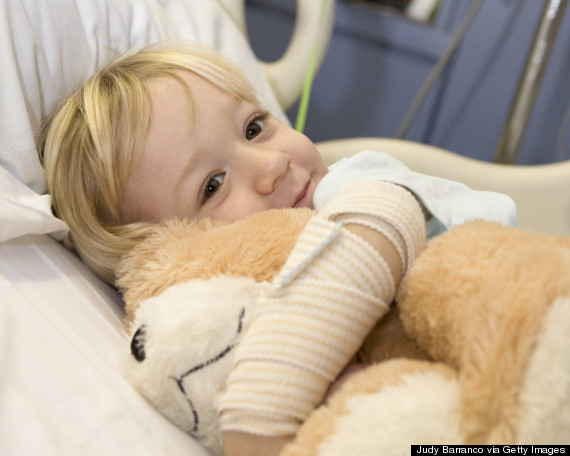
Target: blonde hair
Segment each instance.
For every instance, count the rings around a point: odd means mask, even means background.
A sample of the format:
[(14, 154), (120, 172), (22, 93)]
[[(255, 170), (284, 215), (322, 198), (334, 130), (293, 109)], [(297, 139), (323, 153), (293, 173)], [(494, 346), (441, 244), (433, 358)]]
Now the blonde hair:
[[(49, 191), (52, 197), (55, 214), (68, 224), (71, 233), (65, 244), (77, 251), (81, 258), (96, 274), (109, 283), (114, 283), (116, 266), (121, 257), (150, 233), (153, 224), (142, 222), (122, 224), (120, 220), (120, 207), (123, 187), (130, 171), (138, 159), (141, 143), (145, 141), (148, 129), (151, 99), (146, 84), (152, 79), (163, 77), (174, 78), (184, 84), (179, 71), (191, 71), (238, 99), (259, 103), (254, 88), (240, 70), (217, 52), (208, 48), (185, 45), (163, 45), (146, 47), (135, 53), (122, 56), (96, 73), (76, 92), (64, 101), (51, 121), (44, 140), (38, 145), (43, 152), (43, 163)], [(191, 102), (191, 87), (187, 87)]]

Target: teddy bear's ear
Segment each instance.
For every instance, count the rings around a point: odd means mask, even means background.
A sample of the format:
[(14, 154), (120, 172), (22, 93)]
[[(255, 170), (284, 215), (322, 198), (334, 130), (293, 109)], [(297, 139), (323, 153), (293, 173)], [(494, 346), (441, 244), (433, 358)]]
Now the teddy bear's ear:
[(123, 296), (126, 311), (125, 326), (130, 329), (138, 305), (146, 299), (158, 295), (171, 286), (194, 279), (208, 279), (221, 275), (252, 278), (257, 282), (269, 281), (280, 271), (304, 226), (314, 214), (313, 210), (288, 208), (263, 211), (232, 223), (226, 223), (205, 218), (193, 221), (188, 220), (172, 219), (154, 227), (153, 233), (122, 257), (116, 271), (116, 284)]
[(146, 329), (146, 325), (143, 324), (137, 329), (132, 338), (131, 343), (131, 353), (136, 360), (140, 362), (144, 361), (146, 356), (145, 351), (145, 346), (147, 335)]

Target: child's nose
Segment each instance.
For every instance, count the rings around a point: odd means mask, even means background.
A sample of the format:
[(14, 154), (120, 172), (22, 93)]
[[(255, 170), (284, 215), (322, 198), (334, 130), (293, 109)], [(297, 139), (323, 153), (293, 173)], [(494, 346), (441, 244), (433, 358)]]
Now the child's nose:
[(255, 189), (262, 194), (268, 194), (274, 191), (277, 184), (287, 173), (290, 165), (290, 159), (289, 155), (278, 151), (270, 150), (261, 150), (255, 149), (251, 155), (251, 161), (245, 165), (251, 175)]

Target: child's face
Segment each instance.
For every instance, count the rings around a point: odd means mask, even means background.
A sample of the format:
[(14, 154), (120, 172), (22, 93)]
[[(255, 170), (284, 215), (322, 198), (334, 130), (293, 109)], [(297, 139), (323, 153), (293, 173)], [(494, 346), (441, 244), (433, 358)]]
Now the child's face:
[(311, 207), (314, 190), (328, 170), (313, 143), (306, 137), (280, 122), (254, 104), (236, 99), (192, 72), (179, 72), (192, 90), (193, 109), (189, 105), (187, 90), (173, 78), (160, 78), (149, 83), (152, 105), (150, 130), (139, 161), (129, 175), (121, 208), (122, 222), (159, 221), (174, 217), (198, 218), (209, 217), (227, 221), (235, 221), (257, 212), (274, 208)]

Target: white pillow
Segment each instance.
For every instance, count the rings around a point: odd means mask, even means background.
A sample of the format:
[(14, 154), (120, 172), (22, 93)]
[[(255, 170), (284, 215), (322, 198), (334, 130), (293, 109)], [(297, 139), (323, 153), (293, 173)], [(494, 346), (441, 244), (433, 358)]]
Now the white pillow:
[[(48, 203), (39, 196), (46, 192), (46, 184), (36, 152), (35, 142), (42, 123), (53, 111), (63, 97), (79, 87), (92, 73), (119, 54), (131, 49), (137, 49), (157, 41), (168, 39), (182, 39), (194, 41), (216, 48), (242, 68), (258, 90), (262, 103), (282, 120), (286, 119), (244, 36), (216, 0), (58, 0), (52, 1), (26, 0), (2, 0), (0, 7), (0, 140), (0, 167), (7, 171), (0, 174), (3, 181), (0, 203), (0, 241), (30, 233), (44, 233), (61, 232), (62, 226), (51, 214)], [(22, 184), (32, 190), (35, 194), (22, 190)]]

